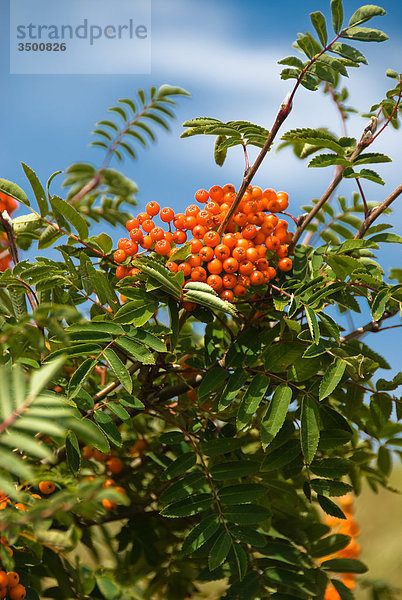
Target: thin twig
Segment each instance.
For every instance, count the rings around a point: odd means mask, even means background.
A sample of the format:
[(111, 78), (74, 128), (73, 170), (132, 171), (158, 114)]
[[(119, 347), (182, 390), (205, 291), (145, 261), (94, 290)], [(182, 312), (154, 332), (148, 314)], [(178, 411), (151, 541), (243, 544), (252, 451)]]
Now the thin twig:
[(356, 235), (355, 234), (355, 239), (362, 239), (369, 228), (373, 223), (391, 204), (402, 192), (402, 183), (377, 207), (371, 211), (365, 219)]
[(366, 220), (369, 214), (369, 211), (367, 203), (365, 196), (359, 177), (357, 177), (356, 180), (357, 185), (359, 189), (364, 206), (364, 216)]

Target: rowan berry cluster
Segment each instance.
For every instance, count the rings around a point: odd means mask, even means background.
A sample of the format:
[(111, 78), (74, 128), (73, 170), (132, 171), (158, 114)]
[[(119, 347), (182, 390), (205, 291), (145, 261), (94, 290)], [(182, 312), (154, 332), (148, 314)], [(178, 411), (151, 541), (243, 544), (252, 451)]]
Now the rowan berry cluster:
[[(256, 286), (267, 284), (277, 276), (278, 271), (291, 271), (293, 262), (288, 256), (288, 247), (294, 235), (288, 231), (288, 221), (278, 218), (277, 213), (283, 213), (288, 208), (288, 193), (249, 186), (223, 234), (217, 233), (236, 197), (234, 185), (228, 184), (222, 187), (215, 185), (209, 190), (198, 190), (195, 195), (196, 202), (206, 205), (203, 209), (195, 203), (187, 207), (184, 213), (174, 213), (173, 209), (166, 207), (161, 209), (157, 202), (148, 202), (146, 210), (127, 222), (128, 238), (121, 238), (113, 258), (118, 265), (116, 272), (118, 278), (137, 275), (140, 271), (131, 264), (141, 248), (167, 258), (166, 266), (174, 273), (182, 271), (186, 281), (206, 282), (225, 300), (233, 302), (235, 297), (243, 297)], [(190, 253), (185, 261), (175, 260), (174, 255), (177, 248), (190, 241)], [(160, 219), (162, 226), (155, 224), (156, 216)]]
[[(112, 453), (107, 454), (95, 449), (85, 446), (82, 451), (82, 455), (86, 460), (92, 459), (105, 464), (107, 475), (115, 475), (120, 473), (123, 468), (123, 461), (118, 457), (112, 455)], [(112, 487), (117, 491), (123, 494), (127, 493), (124, 488), (115, 484), (115, 480), (108, 478), (103, 485), (104, 488)], [(103, 507), (107, 510), (113, 510), (118, 504), (105, 497), (102, 501)], [(93, 476), (89, 476), (89, 479), (93, 479)]]
[(6, 598), (10, 600), (23, 600), (26, 596), (26, 590), (24, 586), (19, 583), (19, 576), (15, 571), (5, 572), (4, 570), (0, 570), (0, 600)]
[[(336, 518), (328, 515), (325, 520), (326, 524), (331, 527), (333, 532), (350, 536), (351, 540), (346, 547), (332, 555), (324, 557), (325, 560), (336, 558), (343, 558), (354, 559), (358, 557), (361, 549), (359, 544), (356, 542), (356, 538), (359, 534), (359, 527), (357, 522), (353, 517), (353, 498), (349, 495), (340, 498), (340, 504), (343, 511), (346, 516), (346, 520)], [(339, 580), (347, 587), (352, 590), (355, 588), (355, 575), (352, 573), (342, 573)], [(331, 583), (326, 590), (324, 600), (341, 600), (340, 596), (334, 586)]]
[[(4, 271), (10, 267), (11, 257), (8, 250), (9, 246), (8, 241), (6, 234), (2, 232), (0, 235), (0, 272)], [(5, 211), (10, 215), (18, 208), (18, 204), (16, 200), (9, 196), (5, 194), (0, 192), (0, 213), (3, 213)]]

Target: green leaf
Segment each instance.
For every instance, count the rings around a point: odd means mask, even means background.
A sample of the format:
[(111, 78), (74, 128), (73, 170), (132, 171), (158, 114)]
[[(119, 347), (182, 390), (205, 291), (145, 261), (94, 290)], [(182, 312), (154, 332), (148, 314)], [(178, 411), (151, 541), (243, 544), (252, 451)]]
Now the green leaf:
[(338, 505), (328, 498), (320, 494), (317, 494), (317, 499), (320, 506), (324, 512), (330, 515), (340, 519), (346, 519), (346, 517), (342, 510), (338, 506)]
[(396, 234), (392, 233), (379, 233), (375, 235), (374, 235), (370, 238), (369, 239), (370, 242), (375, 242), (375, 243), (379, 242), (384, 243), (402, 243), (402, 237)]
[(229, 376), (229, 372), (225, 369), (219, 366), (215, 366), (209, 371), (203, 379), (199, 388), (198, 395), (199, 398), (202, 398), (208, 395), (214, 390), (222, 384)]
[(233, 544), (233, 549), (235, 557), (239, 578), (240, 581), (242, 581), (247, 571), (248, 563), (247, 555), (243, 547), (239, 544)]
[(132, 381), (131, 376), (126, 367), (122, 362), (116, 353), (110, 348), (106, 348), (103, 353), (104, 358), (108, 362), (114, 373), (117, 378), (121, 383), (126, 390), (130, 393), (132, 392)]
[(157, 98), (160, 99), (166, 98), (168, 96), (176, 95), (180, 95), (184, 96), (191, 97), (191, 95), (188, 91), (181, 87), (175, 86), (173, 86), (169, 84), (162, 84), (164, 85), (160, 86), (157, 92)]
[(199, 491), (206, 483), (205, 475), (200, 472), (193, 472), (182, 477), (178, 480), (170, 484), (168, 488), (164, 490), (159, 498), (159, 502), (164, 505), (183, 499)]
[(219, 297), (214, 294), (212, 289), (207, 292), (201, 291), (197, 291), (189, 289), (187, 285), (184, 289), (184, 297), (186, 301), (194, 302), (201, 305), (214, 311), (230, 313), (233, 316), (237, 316), (237, 310), (234, 305), (227, 301), (223, 300)]
[(300, 456), (300, 444), (299, 440), (291, 439), (284, 445), (274, 450), (266, 456), (261, 465), (261, 472), (267, 472), (283, 468), (285, 466)]
[(346, 168), (343, 174), (345, 178), (361, 178), (366, 179), (375, 183), (382, 185), (386, 184), (385, 183), (378, 173), (370, 169), (363, 169), (359, 172), (355, 172), (350, 168)]
[(210, 470), (211, 475), (215, 480), (220, 481), (228, 480), (257, 474), (259, 470), (259, 463), (257, 462), (244, 459), (240, 461), (234, 461), (222, 463), (212, 466)]
[(349, 473), (353, 468), (353, 463), (347, 459), (341, 458), (326, 458), (316, 460), (311, 463), (310, 468), (311, 472), (321, 477), (340, 477)]
[(375, 42), (382, 42), (387, 40), (388, 36), (383, 32), (379, 30), (362, 27), (353, 27), (343, 31), (341, 37), (360, 41)]
[(202, 452), (207, 456), (217, 456), (225, 454), (231, 452), (240, 448), (244, 442), (242, 439), (229, 437), (225, 438), (221, 437), (210, 440), (206, 442), (201, 445)]
[(231, 547), (232, 543), (232, 539), (229, 533), (223, 531), (219, 536), (212, 547), (208, 557), (208, 562), (209, 570), (212, 571), (225, 562), (226, 559)]
[(227, 148), (220, 148), (221, 144), (227, 139), (225, 135), (220, 135), (216, 138), (214, 150), (214, 155), (215, 163), (219, 166), (223, 166), (227, 153)]
[(353, 165), (364, 164), (377, 163), (381, 163), (392, 162), (392, 159), (387, 156), (387, 155), (379, 153), (373, 153), (365, 152), (367, 153), (360, 154), (357, 158), (353, 160)]
[(309, 162), (308, 166), (309, 168), (314, 167), (324, 167), (336, 165), (340, 165), (347, 166), (350, 164), (348, 160), (335, 154), (321, 154), (316, 156)]
[(0, 192), (12, 197), (26, 206), (30, 206), (29, 200), (24, 191), (18, 186), (16, 184), (4, 179), (0, 179)]
[(219, 528), (220, 522), (216, 515), (211, 515), (206, 517), (197, 525), (191, 530), (185, 539), (182, 546), (181, 553), (185, 556), (191, 554), (204, 545), (216, 532)]
[(70, 431), (67, 436), (66, 441), (66, 451), (67, 463), (70, 469), (74, 476), (78, 476), (77, 475), (80, 469), (81, 461), (81, 457), (79, 445), (77, 438), (74, 432)]
[(154, 356), (144, 345), (133, 340), (122, 337), (116, 340), (115, 344), (123, 350), (127, 354), (129, 358), (142, 363), (143, 364), (155, 364), (155, 360)]
[(108, 441), (102, 430), (93, 422), (87, 419), (78, 420), (74, 418), (69, 421), (69, 427), (76, 433), (77, 437), (85, 442), (88, 446), (93, 447), (104, 453), (109, 453), (110, 449), (110, 446)]
[(41, 216), (46, 216), (49, 210), (45, 191), (38, 178), (36, 174), (29, 166), (22, 162), (21, 163), (24, 171), (30, 183), (36, 199), (38, 204), (39, 209)]
[(236, 505), (224, 510), (224, 517), (231, 522), (242, 525), (257, 524), (268, 519), (271, 514), (267, 508), (263, 506), (255, 504), (243, 504), (239, 505)]
[(332, 22), (335, 33), (339, 33), (342, 27), (343, 21), (343, 5), (342, 0), (331, 0), (331, 8)]
[(336, 322), (331, 317), (321, 311), (319, 314), (319, 318), (321, 322), (324, 326), (330, 336), (339, 344), (340, 340), (340, 335), (339, 328)]
[(310, 18), (315, 29), (317, 33), (319, 39), (323, 46), (325, 47), (327, 43), (327, 31), (325, 17), (320, 11), (315, 11), (317, 12), (310, 13)]
[(212, 502), (211, 494), (203, 493), (201, 494), (197, 494), (187, 497), (184, 499), (169, 505), (161, 510), (161, 516), (172, 518), (177, 518), (191, 516), (200, 513), (209, 508)]
[(362, 53), (353, 47), (347, 44), (336, 42), (331, 46), (330, 51), (336, 53), (343, 57), (353, 61), (359, 63), (367, 64), (367, 60)]
[(341, 600), (354, 600), (354, 597), (355, 598), (353, 593), (343, 582), (338, 579), (333, 578), (335, 579), (331, 579), (331, 582), (340, 596)]
[(148, 322), (156, 311), (158, 307), (158, 302), (148, 298), (133, 300), (126, 303), (116, 312), (115, 317), (117, 322), (125, 324), (134, 324), (137, 328)]
[(264, 573), (269, 583), (275, 586), (284, 586), (298, 592), (302, 592), (310, 596), (316, 594), (316, 587), (312, 582), (303, 575), (287, 570), (275, 567), (265, 569)]
[(323, 538), (312, 544), (311, 551), (311, 556), (316, 557), (327, 556), (331, 554), (334, 554), (340, 550), (344, 549), (351, 541), (351, 537), (347, 535), (336, 533)]
[(239, 392), (247, 380), (248, 374), (240, 367), (231, 374), (219, 400), (218, 410), (223, 410), (237, 397)]
[(324, 66), (329, 67), (335, 71), (347, 77), (348, 77), (348, 74), (343, 61), (342, 63), (339, 59), (323, 54), (317, 60), (317, 64), (323, 64)]
[(241, 429), (249, 423), (262, 400), (268, 388), (270, 380), (268, 377), (263, 374), (257, 374), (251, 381), (244, 395), (239, 407), (237, 417), (237, 430)]
[(292, 399), (292, 389), (285, 384), (281, 384), (276, 389), (261, 423), (261, 438), (263, 449), (265, 449), (272, 441), (280, 430), (285, 420), (290, 403)]
[(303, 70), (304, 66), (304, 64), (298, 57), (290, 56), (286, 57), (277, 62), (279, 63), (277, 64), (281, 64), (288, 65), (293, 67), (297, 67), (299, 70)]
[(70, 222), (74, 227), (77, 231), (81, 239), (85, 239), (88, 238), (89, 233), (87, 224), (85, 220), (75, 208), (57, 196), (53, 196), (51, 199), (51, 206)]
[(98, 362), (97, 359), (88, 358), (81, 363), (72, 376), (69, 383), (68, 394), (69, 398), (74, 398), (79, 392), (82, 386), (93, 370)]
[(334, 136), (323, 131), (307, 128), (296, 129), (286, 132), (281, 139), (290, 141), (297, 140), (303, 141), (304, 143), (311, 144), (320, 148), (327, 148), (335, 152), (339, 155), (342, 156), (345, 150), (339, 143)]
[(163, 473), (161, 477), (161, 481), (167, 481), (173, 479), (189, 470), (196, 462), (196, 457), (195, 453), (191, 452), (186, 453), (181, 455), (168, 466)]
[(393, 292), (388, 287), (379, 291), (376, 295), (372, 304), (371, 309), (372, 316), (374, 321), (379, 320), (382, 316), (391, 297)]
[(222, 503), (228, 505), (234, 505), (248, 503), (253, 501), (267, 493), (267, 488), (260, 484), (250, 483), (252, 484), (244, 484), (232, 486), (228, 486), (220, 489), (218, 495)]
[(326, 479), (312, 479), (310, 483), (312, 488), (316, 493), (321, 495), (338, 496), (342, 496), (353, 490), (352, 486), (341, 481), (338, 481)]
[(167, 292), (175, 297), (175, 298), (180, 299), (182, 290), (182, 286), (180, 281), (183, 281), (179, 274), (173, 275), (166, 267), (155, 260), (148, 257), (138, 257), (133, 262), (133, 266), (139, 268), (142, 272), (156, 280)]
[(304, 457), (308, 465), (313, 460), (318, 446), (320, 435), (320, 420), (317, 402), (309, 396), (305, 395), (302, 400), (301, 419), (301, 445)]
[(359, 8), (352, 16), (349, 21), (349, 26), (354, 26), (367, 21), (372, 18), (376, 16), (381, 16), (386, 14), (386, 11), (382, 8), (378, 6), (372, 5), (366, 5)]
[(120, 432), (116, 425), (110, 416), (101, 410), (97, 410), (94, 414), (94, 419), (99, 426), (104, 432), (109, 439), (117, 446), (122, 447), (122, 441)]
[(319, 399), (322, 400), (328, 396), (333, 392), (340, 382), (342, 378), (346, 368), (346, 362), (340, 358), (337, 357), (331, 365), (329, 366), (324, 375), (320, 385), (319, 395)]
[(305, 306), (305, 312), (311, 336), (313, 342), (317, 344), (319, 341), (320, 335), (318, 323), (314, 310), (307, 306)]
[(362, 562), (356, 559), (346, 558), (338, 558), (325, 561), (321, 563), (321, 567), (325, 570), (332, 571), (340, 573), (357, 573), (359, 574), (366, 573), (368, 569)]
[[(117, 402), (108, 402), (108, 406), (109, 410), (113, 412), (121, 421), (126, 422), (130, 421), (130, 415), (126, 409), (120, 404)], [(140, 406), (137, 408), (141, 410)]]

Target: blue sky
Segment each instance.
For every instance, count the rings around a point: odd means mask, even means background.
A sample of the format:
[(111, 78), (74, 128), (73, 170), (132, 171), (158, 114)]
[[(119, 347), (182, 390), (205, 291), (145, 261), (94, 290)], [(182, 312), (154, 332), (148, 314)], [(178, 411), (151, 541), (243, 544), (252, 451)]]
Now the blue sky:
[[(201, 187), (230, 182), (238, 185), (242, 177), (243, 159), (240, 152), (233, 149), (224, 167), (218, 168), (212, 160), (212, 139), (206, 136), (180, 140), (181, 122), (196, 116), (213, 116), (222, 120), (245, 119), (270, 128), (281, 100), (291, 88), (292, 81), (280, 81), (278, 60), (292, 53), (292, 44), (297, 34), (311, 28), (308, 12), (320, 10), (329, 17), (329, 1), (311, 0), (280, 2), (252, 0), (246, 3), (234, 0), (152, 0), (152, 69), (149, 75), (9, 75), (9, 1), (0, 0), (0, 73), (1, 81), (0, 106), (0, 176), (17, 183), (29, 191), (19, 161), (27, 162), (44, 181), (52, 172), (63, 169), (73, 162), (86, 161), (99, 165), (103, 159), (102, 150), (88, 147), (91, 131), (96, 121), (106, 118), (108, 107), (115, 105), (118, 98), (134, 97), (137, 89), (167, 82), (185, 87), (192, 93), (192, 98), (180, 100), (177, 116), (170, 135), (160, 131), (158, 145), (140, 153), (137, 163), (126, 162), (121, 169), (141, 188), (138, 198), (140, 208), (152, 199), (179, 209), (192, 202), (194, 191)], [(369, 25), (385, 30), (391, 39), (384, 43), (358, 44), (370, 64), (349, 71), (350, 104), (365, 110), (381, 98), (392, 83), (384, 75), (388, 67), (400, 70), (402, 3), (396, 0), (387, 0), (380, 3), (387, 11), (388, 15), (373, 20)], [(309, 169), (288, 153), (272, 152), (254, 182), (262, 186), (287, 190), (293, 211), (297, 215), (300, 206), (321, 195), (327, 186), (331, 173), (330, 169)], [(283, 131), (300, 126), (328, 126), (336, 133), (341, 133), (338, 115), (328, 98), (322, 99), (319, 94), (301, 89)], [(400, 141), (396, 132), (390, 129), (379, 138), (374, 150), (391, 154), (395, 163), (380, 165), (379, 171), (387, 182), (383, 187), (368, 182), (365, 186), (367, 199), (381, 202), (400, 182)], [(396, 346), (400, 329), (383, 332), (375, 340), (378, 349), (386, 354), (395, 368), (398, 362), (390, 349)], [(354, 117), (348, 125), (350, 135), (359, 136), (365, 121)], [(395, 265), (396, 248), (391, 246), (381, 253), (387, 266)], [(361, 5), (353, 0), (344, 1), (345, 21)], [(353, 181), (342, 184), (341, 193), (349, 195), (354, 191)], [(395, 224), (402, 225), (402, 211), (399, 206), (392, 217)], [(118, 231), (112, 234), (117, 241), (123, 231)], [(80, 0), (68, 0), (72, 7)], [(356, 317), (356, 324), (367, 317)], [(56, 184), (54, 192), (61, 193)]]

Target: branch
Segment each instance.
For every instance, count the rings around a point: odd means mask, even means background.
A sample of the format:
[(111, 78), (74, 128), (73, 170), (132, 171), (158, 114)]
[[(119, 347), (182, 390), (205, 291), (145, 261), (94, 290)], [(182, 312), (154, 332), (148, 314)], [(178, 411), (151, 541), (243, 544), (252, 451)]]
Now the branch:
[(371, 211), (365, 219), (356, 235), (355, 234), (355, 239), (362, 239), (369, 228), (373, 223), (391, 204), (402, 192), (402, 183), (377, 207)]
[[(351, 339), (358, 339), (367, 333), (376, 333), (383, 330), (380, 327), (382, 322), (387, 319), (391, 318), (397, 314), (397, 311), (391, 312), (386, 311), (380, 319), (376, 321), (371, 321), (364, 326), (360, 327), (339, 339), (341, 343), (346, 342)], [(388, 329), (387, 327), (383, 329)]]

